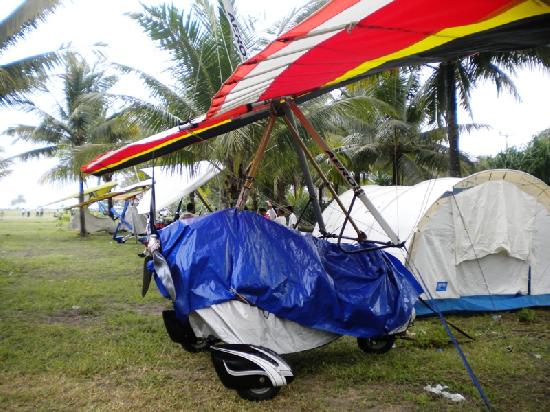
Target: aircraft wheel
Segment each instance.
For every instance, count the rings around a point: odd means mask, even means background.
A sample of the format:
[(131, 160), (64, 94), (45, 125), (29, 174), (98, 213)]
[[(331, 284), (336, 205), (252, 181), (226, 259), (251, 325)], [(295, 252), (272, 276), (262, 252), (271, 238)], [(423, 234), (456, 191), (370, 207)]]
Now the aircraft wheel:
[(251, 401), (263, 401), (271, 399), (277, 395), (280, 391), (280, 387), (266, 386), (267, 387), (257, 388), (237, 389), (237, 392), (241, 398)]
[(396, 338), (392, 335), (383, 336), (374, 338), (358, 338), (357, 341), (359, 348), (366, 353), (382, 354), (388, 352), (392, 348)]
[(207, 349), (210, 343), (207, 339), (199, 338), (196, 337), (188, 320), (182, 321), (176, 317), (174, 310), (167, 310), (162, 312), (163, 319), (170, 338), (175, 342), (180, 344), (186, 351), (193, 353), (202, 351)]

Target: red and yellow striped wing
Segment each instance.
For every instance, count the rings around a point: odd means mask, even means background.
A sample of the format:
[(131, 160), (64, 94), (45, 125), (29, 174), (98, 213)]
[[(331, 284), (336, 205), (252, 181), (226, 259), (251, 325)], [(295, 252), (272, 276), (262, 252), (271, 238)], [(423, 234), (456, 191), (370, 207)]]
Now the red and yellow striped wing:
[(126, 167), (181, 148), (189, 144), (213, 137), (267, 116), (269, 101), (288, 96), (303, 101), (373, 73), (397, 67), (425, 62), (446, 61), (457, 57), (484, 51), (500, 51), (520, 49), (550, 44), (550, 1), (544, 0), (334, 0), (300, 24), (271, 43), (262, 51), (238, 67), (213, 98), (212, 104), (203, 121), (185, 129), (176, 128), (101, 156), (82, 169), (87, 173), (100, 174)]

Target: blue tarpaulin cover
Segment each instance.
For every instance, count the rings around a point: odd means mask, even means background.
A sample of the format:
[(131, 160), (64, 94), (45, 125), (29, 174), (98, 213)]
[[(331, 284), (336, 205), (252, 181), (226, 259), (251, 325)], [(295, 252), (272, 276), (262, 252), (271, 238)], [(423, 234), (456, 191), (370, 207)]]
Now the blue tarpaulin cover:
[[(175, 222), (160, 231), (159, 236), (163, 254), (169, 265), (176, 291), (175, 310), (179, 317), (185, 317), (192, 311), (241, 297), (251, 304), (285, 319), (294, 321), (302, 325), (344, 335), (367, 337), (384, 335), (406, 324), (411, 317), (414, 306), (422, 289), (410, 273), (397, 259), (380, 250), (351, 254), (342, 252), (337, 245), (287, 228), (252, 212), (227, 209), (206, 216)], [(351, 250), (366, 247), (366, 244), (341, 246)], [(155, 277), (162, 294), (169, 297), (161, 282)]]

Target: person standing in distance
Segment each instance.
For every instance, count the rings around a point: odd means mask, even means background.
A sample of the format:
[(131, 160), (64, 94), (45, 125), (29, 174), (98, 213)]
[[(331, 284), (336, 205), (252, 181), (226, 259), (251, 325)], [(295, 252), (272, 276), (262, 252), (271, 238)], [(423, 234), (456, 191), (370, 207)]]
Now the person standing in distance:
[(286, 208), (287, 209), (289, 213), (288, 218), (288, 227), (292, 229), (296, 229), (297, 227), (298, 220), (296, 215), (294, 213), (293, 206), (288, 205)]
[(277, 217), (277, 213), (273, 207), (272, 203), (268, 200), (266, 203), (268, 208), (267, 209), (267, 215), (270, 220), (275, 221)]
[(278, 208), (277, 211), (277, 215), (274, 221), (284, 226), (287, 226), (287, 221), (284, 208)]
[(196, 216), (195, 213), (195, 207), (194, 203), (191, 202), (187, 204), (186, 209), (186, 213), (185, 211), (179, 219), (181, 220), (184, 220), (192, 218)]

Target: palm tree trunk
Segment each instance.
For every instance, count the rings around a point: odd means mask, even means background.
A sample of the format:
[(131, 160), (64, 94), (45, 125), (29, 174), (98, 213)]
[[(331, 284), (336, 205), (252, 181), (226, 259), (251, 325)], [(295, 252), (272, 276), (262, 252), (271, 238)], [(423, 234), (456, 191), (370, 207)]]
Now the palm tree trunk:
[(294, 198), (297, 199), (298, 197), (299, 190), (301, 189), (302, 180), (300, 175), (299, 174), (295, 174), (292, 176), (293, 192)]
[(259, 207), (259, 198), (257, 190), (253, 190), (251, 193), (252, 207), (253, 211), (257, 211)]
[(281, 178), (276, 181), (275, 186), (275, 200), (277, 204), (282, 206), (286, 204), (286, 192), (287, 186), (285, 182), (282, 178)]
[(230, 208), (231, 206), (231, 189), (230, 191), (231, 183), (231, 176), (227, 175), (224, 181), (223, 188), (223, 203), (222, 207), (225, 208)]
[(400, 165), (401, 155), (399, 147), (399, 140), (394, 129), (394, 149), (392, 167), (392, 185), (395, 186), (400, 185), (401, 180), (400, 171)]
[[(113, 200), (112, 198), (108, 198), (107, 200), (108, 206), (108, 213), (109, 217), (114, 220), (113, 207)], [(103, 176), (104, 181), (107, 182), (111, 182), (112, 180), (112, 174), (107, 174)]]
[[(245, 179), (244, 172), (240, 166), (238, 169), (238, 173), (236, 176), (232, 175), (228, 175), (226, 179), (225, 186), (225, 207), (230, 208), (234, 207), (240, 194), (241, 184)], [(234, 169), (230, 166), (229, 171)]]
[(402, 184), (402, 177), (400, 171), (400, 161), (402, 156), (399, 150), (395, 150), (394, 156), (392, 164), (392, 184), (393, 186), (397, 186)]
[[(80, 236), (85, 238), (86, 234), (85, 221), (84, 206), (80, 206), (79, 210), (80, 220)], [(83, 174), (79, 174), (79, 203), (83, 203), (84, 201), (84, 181), (82, 175)]]
[(456, 62), (452, 61), (444, 63), (445, 88), (446, 92), (445, 98), (446, 100), (446, 110), (447, 134), (449, 145), (449, 175), (452, 177), (460, 177), (459, 146), (459, 135), (457, 117), (457, 94), (455, 78), (456, 66)]
[(245, 172), (243, 169), (242, 165), (239, 165), (238, 170), (238, 176), (231, 176), (230, 179), (229, 196), (228, 207), (234, 207), (236, 204), (241, 190), (242, 184), (245, 180)]

